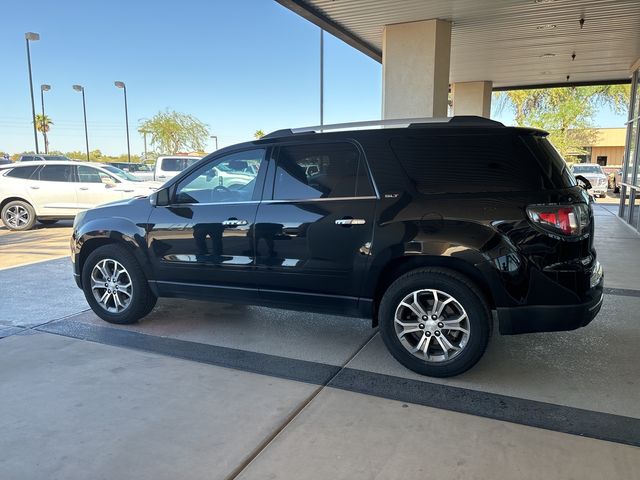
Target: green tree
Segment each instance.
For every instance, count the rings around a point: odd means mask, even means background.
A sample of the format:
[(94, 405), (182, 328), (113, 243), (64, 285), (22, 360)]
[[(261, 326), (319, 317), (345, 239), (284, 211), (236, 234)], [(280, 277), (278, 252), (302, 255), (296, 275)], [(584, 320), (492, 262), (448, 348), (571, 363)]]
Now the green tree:
[(53, 122), (49, 116), (40, 114), (36, 114), (35, 119), (36, 130), (42, 133), (44, 139), (45, 147), (45, 153), (48, 153), (48, 148), (49, 144), (48, 139), (48, 133), (50, 130), (52, 124), (53, 126)]
[(495, 94), (497, 112), (509, 109), (514, 113), (516, 125), (539, 128), (549, 131), (551, 140), (563, 157), (569, 161), (576, 155), (585, 153), (583, 147), (592, 144), (596, 138), (597, 133), (594, 129), (594, 116), (600, 108), (608, 108), (617, 113), (625, 112), (629, 102), (630, 89), (628, 85), (607, 85), (601, 86), (570, 87), (504, 91)]
[(255, 131), (254, 136), (255, 139), (261, 139), (264, 135), (265, 137), (265, 132), (261, 129)]
[(174, 154), (183, 151), (204, 151), (207, 139), (209, 135), (207, 125), (196, 118), (194, 116), (173, 111), (166, 110), (159, 112), (151, 118), (140, 123), (138, 127), (138, 131), (146, 131), (151, 138), (150, 143), (153, 149), (161, 153), (170, 154)]

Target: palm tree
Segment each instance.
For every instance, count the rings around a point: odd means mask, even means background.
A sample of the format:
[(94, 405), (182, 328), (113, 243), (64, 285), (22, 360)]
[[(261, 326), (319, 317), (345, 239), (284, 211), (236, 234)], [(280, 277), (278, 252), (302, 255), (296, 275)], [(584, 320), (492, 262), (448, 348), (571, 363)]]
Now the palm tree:
[(266, 135), (265, 134), (263, 130), (261, 129), (257, 130), (256, 130), (254, 134), (254, 138), (259, 139)]
[(47, 133), (48, 133), (53, 122), (49, 116), (40, 114), (36, 114), (35, 121), (37, 131), (41, 132), (43, 134), (45, 145), (45, 153), (48, 153), (48, 138)]

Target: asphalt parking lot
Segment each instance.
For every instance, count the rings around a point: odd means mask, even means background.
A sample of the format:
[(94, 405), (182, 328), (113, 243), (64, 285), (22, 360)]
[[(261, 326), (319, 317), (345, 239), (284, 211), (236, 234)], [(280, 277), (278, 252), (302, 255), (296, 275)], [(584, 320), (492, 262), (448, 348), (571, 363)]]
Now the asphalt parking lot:
[(474, 369), (454, 379), (436, 379), (417, 376), (394, 361), (366, 320), (253, 307), (167, 299), (161, 299), (153, 313), (137, 325), (122, 327), (106, 324), (89, 311), (81, 291), (74, 286), (67, 254), (69, 225), (20, 233), (0, 231), (0, 283), (9, 299), (0, 310), (0, 433), (0, 479), (136, 478), (141, 479), (263, 478), (296, 479), (440, 478), (509, 479), (541, 478), (632, 479), (640, 469), (640, 350), (640, 281), (640, 237), (615, 216), (616, 205), (596, 204), (596, 248), (605, 269), (607, 293), (601, 314), (586, 328), (570, 332), (492, 338), (488, 353)]

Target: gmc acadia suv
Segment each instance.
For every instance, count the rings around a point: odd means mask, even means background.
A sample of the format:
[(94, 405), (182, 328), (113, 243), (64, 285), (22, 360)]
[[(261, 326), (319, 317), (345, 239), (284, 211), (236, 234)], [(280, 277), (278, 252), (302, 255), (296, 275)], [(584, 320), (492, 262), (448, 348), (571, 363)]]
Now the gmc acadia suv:
[[(184, 297), (371, 318), (395, 359), (417, 373), (441, 377), (459, 374), (473, 366), (485, 352), (495, 316), (501, 334), (569, 330), (587, 325), (602, 307), (603, 275), (593, 247), (593, 216), (588, 193), (573, 176), (542, 130), (509, 127), (478, 117), (455, 117), (445, 120), (411, 124), (407, 127), (315, 133), (308, 131), (280, 130), (257, 140), (219, 150), (177, 175), (154, 194), (96, 208), (77, 215), (71, 242), (75, 279), (95, 313), (108, 322), (124, 324), (138, 321), (152, 310), (158, 297)], [(243, 180), (228, 186), (220, 181), (221, 171)]]

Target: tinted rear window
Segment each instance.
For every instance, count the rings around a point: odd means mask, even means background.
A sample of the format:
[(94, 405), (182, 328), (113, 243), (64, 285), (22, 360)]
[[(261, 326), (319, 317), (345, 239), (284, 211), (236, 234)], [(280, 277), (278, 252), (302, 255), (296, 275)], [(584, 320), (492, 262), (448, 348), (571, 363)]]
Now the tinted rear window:
[(5, 176), (10, 177), (26, 179), (30, 178), (38, 167), (36, 166), (30, 166), (26, 167), (17, 167), (10, 170)]
[(548, 181), (551, 189), (562, 189), (578, 185), (573, 175), (570, 171), (565, 161), (547, 138), (536, 135), (526, 135), (521, 137), (525, 145), (532, 151)]
[(551, 187), (548, 176), (543, 171), (531, 148), (528, 147), (520, 136), (511, 134), (499, 135), (493, 134), (481, 135), (433, 135), (413, 136), (391, 139), (391, 146), (407, 175), (414, 183), (417, 190), (423, 193), (469, 193), (492, 192), (535, 191)]

